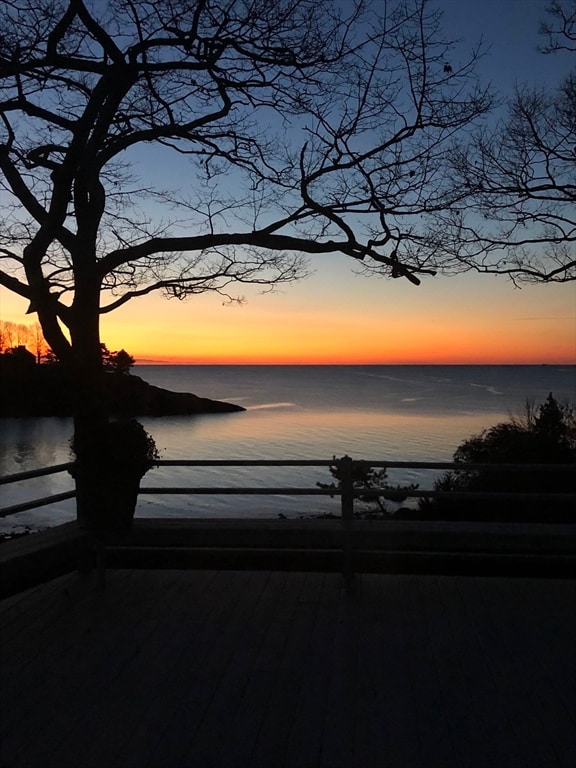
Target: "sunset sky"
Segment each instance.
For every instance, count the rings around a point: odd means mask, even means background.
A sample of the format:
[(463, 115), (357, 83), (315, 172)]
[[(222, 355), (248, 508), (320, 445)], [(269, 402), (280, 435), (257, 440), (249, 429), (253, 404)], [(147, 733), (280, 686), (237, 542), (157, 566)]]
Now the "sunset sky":
[[(381, 364), (472, 363), (572, 363), (576, 361), (576, 289), (574, 284), (529, 286), (518, 289), (503, 277), (469, 274), (451, 278), (427, 278), (418, 288), (403, 280), (388, 280), (355, 276), (352, 264), (342, 256), (324, 256), (311, 262), (315, 274), (278, 292), (263, 295), (249, 289), (244, 292), (248, 301), (242, 306), (224, 306), (219, 296), (207, 294), (182, 302), (151, 296), (138, 300), (102, 319), (102, 339), (110, 349), (124, 348), (141, 362), (199, 363), (364, 363)], [(447, 32), (473, 44), (481, 37), (493, 47), (481, 66), (481, 73), (504, 95), (517, 83), (556, 85), (571, 65), (566, 56), (544, 56), (537, 51), (539, 26), (548, 0), (437, 0), (436, 5), (444, 9)], [(36, 317), (25, 315), (26, 303), (4, 290), (0, 291), (0, 319), (32, 324)]]

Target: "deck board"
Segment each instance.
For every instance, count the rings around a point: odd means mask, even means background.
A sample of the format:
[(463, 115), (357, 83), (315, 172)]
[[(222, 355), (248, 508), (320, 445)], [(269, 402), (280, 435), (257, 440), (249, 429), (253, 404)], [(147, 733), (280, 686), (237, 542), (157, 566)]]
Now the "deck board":
[(0, 702), (3, 768), (411, 768), (544, 768), (572, 768), (576, 763), (576, 584), (571, 580), (377, 574), (358, 575), (348, 584), (340, 574), (322, 572), (109, 570), (106, 590), (100, 592), (92, 580), (69, 574), (2, 601)]

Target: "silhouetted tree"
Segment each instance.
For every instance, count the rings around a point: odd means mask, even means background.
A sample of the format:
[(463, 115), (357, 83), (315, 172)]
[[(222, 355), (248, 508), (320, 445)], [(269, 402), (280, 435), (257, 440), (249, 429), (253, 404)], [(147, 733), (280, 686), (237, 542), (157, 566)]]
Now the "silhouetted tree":
[[(427, 227), (433, 213), (451, 207), (454, 197), (446, 178), (448, 141), (490, 107), (490, 98), (476, 83), (473, 70), (477, 52), (462, 62), (454, 44), (441, 35), (439, 14), (424, 0), (335, 3), (331, 0), (124, 0), (90, 3), (79, 0), (14, 0), (2, 4), (0, 15), (0, 178), (3, 200), (0, 234), (0, 284), (28, 301), (53, 352), (74, 371), (82, 396), (75, 424), (77, 454), (89, 449), (106, 417), (99, 383), (102, 366), (99, 317), (155, 290), (177, 299), (213, 290), (229, 300), (238, 299), (233, 287), (251, 283), (269, 288), (307, 274), (303, 254), (346, 254), (358, 263), (375, 264), (380, 272), (413, 281), (452, 264), (443, 247), (443, 232)], [(171, 164), (175, 171), (171, 177), (162, 170)]]
[(0, 321), (0, 352), (6, 352), (13, 348), (21, 346), (26, 346), (30, 341), (32, 334), (31, 328), (25, 324), (19, 323), (15, 323), (11, 321)]
[[(571, 70), (556, 89), (546, 90), (523, 85), (518, 87), (505, 119), (494, 128), (479, 131), (471, 142), (456, 147), (451, 158), (455, 185), (464, 191), (462, 201), (446, 214), (441, 214), (446, 224), (448, 249), (459, 255), (464, 263), (480, 271), (509, 275), (514, 281), (537, 282), (564, 282), (576, 279), (576, 70)], [(554, 2), (549, 10), (551, 21), (543, 25), (542, 32), (547, 35), (548, 42), (542, 52), (576, 51), (576, 4), (572, 2)]]
[[(99, 316), (153, 290), (180, 298), (212, 290), (234, 299), (233, 284), (278, 285), (307, 273), (300, 255), (340, 253), (375, 264), (382, 272), (413, 281), (446, 265), (441, 233), (431, 235), (424, 225), (430, 213), (452, 205), (445, 178), (447, 141), (489, 107), (489, 99), (472, 78), (474, 59), (460, 64), (452, 42), (441, 37), (438, 14), (423, 1), (336, 5), (330, 0), (213, 0), (104, 3), (89, 5), (79, 0), (4, 3), (0, 18), (0, 150), (4, 219), (0, 237), (0, 284), (27, 299), (40, 320), (46, 340), (60, 359), (93, 369), (100, 366)], [(179, 163), (171, 191), (152, 178), (172, 157)]]
[(104, 370), (123, 375), (128, 374), (135, 363), (135, 359), (123, 349), (118, 351), (109, 351), (104, 343), (101, 345), (103, 366)]
[(547, 38), (547, 43), (542, 48), (543, 53), (550, 53), (560, 51), (576, 52), (576, 10), (573, 0), (554, 0), (548, 8), (548, 18), (542, 23), (540, 32)]
[(36, 359), (36, 363), (40, 364), (49, 350), (43, 335), (41, 326), (37, 321), (31, 327), (31, 345)]
[[(509, 421), (500, 423), (464, 441), (455, 452), (453, 461), (462, 465), (462, 469), (448, 472), (435, 483), (434, 491), (447, 491), (522, 493), (576, 493), (576, 474), (554, 469), (554, 465), (576, 463), (576, 411), (572, 405), (558, 403), (551, 393), (544, 403), (537, 407), (527, 402), (524, 417), (511, 417)], [(567, 503), (520, 500), (455, 500), (445, 499), (421, 500), (420, 507), (427, 516), (454, 519), (463, 519), (569, 521), (573, 520), (573, 504)], [(496, 471), (467, 469), (466, 464), (547, 464), (550, 469), (521, 472), (504, 470)]]
[[(365, 463), (356, 463), (352, 466), (351, 481), (353, 490), (359, 494), (354, 498), (368, 505), (374, 505), (375, 511), (369, 509), (356, 514), (363, 517), (378, 516), (391, 516), (395, 514), (397, 506), (389, 507), (388, 502), (392, 502), (396, 505), (405, 501), (413, 490), (418, 488), (418, 484), (400, 485), (391, 485), (388, 481), (387, 468), (377, 469)], [(328, 483), (317, 482), (317, 486), (326, 490), (341, 490), (343, 485), (343, 471), (341, 461), (334, 458), (334, 464), (328, 468), (336, 482)]]
[(6, 352), (12, 348), (20, 346), (24, 346), (32, 350), (36, 358), (36, 362), (40, 363), (43, 356), (46, 352), (48, 348), (43, 336), (40, 324), (36, 322), (32, 324), (16, 323), (9, 321), (0, 320), (0, 353)]

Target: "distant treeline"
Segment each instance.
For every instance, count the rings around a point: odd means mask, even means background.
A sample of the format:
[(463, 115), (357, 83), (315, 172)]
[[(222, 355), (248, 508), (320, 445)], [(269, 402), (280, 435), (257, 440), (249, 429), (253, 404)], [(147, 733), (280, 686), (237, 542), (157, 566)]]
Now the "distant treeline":
[[(3, 370), (26, 369), (33, 364), (40, 365), (59, 365), (60, 361), (56, 357), (43, 337), (40, 323), (28, 324), (20, 324), (9, 321), (0, 321), (0, 364)], [(116, 351), (110, 351), (105, 344), (101, 344), (102, 365), (104, 370), (127, 375), (135, 363), (134, 358), (123, 349)]]
[[(40, 356), (40, 360), (22, 344), (7, 349), (0, 354), (0, 416), (17, 417), (48, 416), (70, 416), (74, 414), (85, 395), (78, 387), (76, 378), (65, 364), (60, 363), (51, 352)], [(217, 413), (245, 410), (239, 406), (199, 397), (190, 393), (176, 393), (153, 386), (134, 375), (129, 375), (135, 359), (124, 350), (110, 351), (102, 344), (102, 367), (99, 390), (102, 408), (111, 415), (119, 416), (174, 415), (194, 415), (202, 413)], [(24, 340), (22, 335), (15, 340)]]
[(44, 338), (40, 324), (37, 322), (30, 324), (21, 324), (8, 321), (0, 320), (0, 355), (9, 354), (17, 349), (24, 348), (34, 356), (35, 361), (39, 364), (44, 361), (45, 357), (51, 354), (51, 350)]

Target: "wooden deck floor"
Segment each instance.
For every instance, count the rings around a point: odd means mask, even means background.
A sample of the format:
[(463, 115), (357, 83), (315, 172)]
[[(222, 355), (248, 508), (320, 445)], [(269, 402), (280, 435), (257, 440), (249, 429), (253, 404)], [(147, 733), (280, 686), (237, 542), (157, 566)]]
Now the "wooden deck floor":
[(105, 591), (96, 590), (93, 582), (71, 574), (2, 601), (1, 672), (2, 768), (452, 768), (535, 768), (576, 766), (576, 594), (575, 581), (446, 576), (357, 575), (349, 586), (337, 573), (110, 570)]

